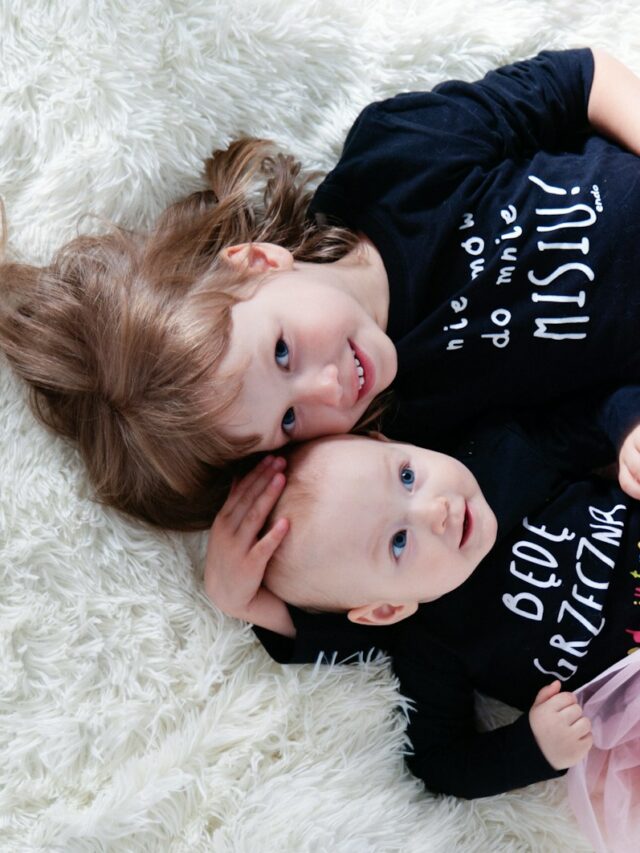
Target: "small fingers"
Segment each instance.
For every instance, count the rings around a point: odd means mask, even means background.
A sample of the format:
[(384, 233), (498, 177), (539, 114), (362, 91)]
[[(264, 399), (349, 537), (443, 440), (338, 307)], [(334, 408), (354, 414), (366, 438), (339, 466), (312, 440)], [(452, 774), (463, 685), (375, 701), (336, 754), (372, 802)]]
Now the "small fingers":
[(234, 477), (231, 488), (223, 509), (227, 512), (231, 511), (253, 483), (272, 462), (273, 456), (270, 454), (261, 459), (250, 471), (240, 478)]
[(591, 734), (592, 728), (590, 719), (582, 715), (574, 722), (571, 728), (574, 733), (580, 738), (584, 737)]
[(587, 719), (582, 717), (582, 710), (580, 706), (576, 701), (561, 710), (560, 713), (562, 719), (564, 723), (571, 726), (576, 725), (582, 719)]
[(236, 540), (247, 550), (252, 547), (257, 536), (263, 527), (269, 515), (276, 503), (284, 487), (286, 481), (283, 473), (275, 473), (268, 482), (252, 505), (247, 507), (243, 515), (241, 515), (235, 533)]
[(567, 690), (563, 692), (560, 692), (552, 698), (551, 702), (553, 709), (557, 712), (561, 711), (572, 706), (579, 707), (575, 695)]
[(247, 516), (259, 499), (269, 487), (274, 477), (278, 473), (284, 469), (286, 462), (282, 457), (276, 457), (268, 456), (238, 484), (238, 488), (234, 496), (233, 504), (229, 507), (228, 516), (230, 524), (235, 533)]
[(555, 681), (543, 687), (538, 691), (534, 703), (534, 707), (545, 702), (558, 693), (561, 688), (560, 680), (555, 680)]
[(280, 518), (256, 544), (253, 548), (251, 554), (258, 562), (266, 567), (267, 564), (286, 535), (289, 529), (289, 521), (284, 518)]

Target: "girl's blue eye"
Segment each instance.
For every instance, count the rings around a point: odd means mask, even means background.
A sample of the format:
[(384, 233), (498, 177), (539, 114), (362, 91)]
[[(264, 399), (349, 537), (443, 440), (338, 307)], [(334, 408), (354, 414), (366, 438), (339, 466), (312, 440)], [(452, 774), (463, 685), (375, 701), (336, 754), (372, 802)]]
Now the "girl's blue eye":
[(399, 559), (407, 543), (407, 534), (406, 530), (400, 530), (393, 535), (391, 542), (391, 547), (394, 558)]
[(282, 420), (282, 429), (286, 432), (291, 432), (295, 424), (296, 419), (295, 417), (295, 413), (293, 408), (288, 408)]
[(402, 484), (408, 488), (414, 484), (415, 480), (415, 474), (412, 468), (408, 466), (404, 466), (400, 472), (400, 477)]
[(282, 367), (288, 367), (289, 361), (289, 350), (287, 345), (283, 339), (279, 339), (276, 344), (275, 349), (275, 359), (277, 364)]

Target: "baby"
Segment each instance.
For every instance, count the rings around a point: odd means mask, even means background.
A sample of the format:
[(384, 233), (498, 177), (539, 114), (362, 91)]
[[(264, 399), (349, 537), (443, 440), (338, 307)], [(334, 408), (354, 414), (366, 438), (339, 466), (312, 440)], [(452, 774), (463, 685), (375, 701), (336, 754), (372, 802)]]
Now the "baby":
[[(382, 637), (371, 641), (389, 653), (403, 693), (413, 701), (408, 733), (414, 747), (408, 764), (430, 789), (466, 797), (487, 796), (548, 778), (577, 763), (591, 748), (590, 724), (569, 690), (599, 673), (631, 651), (639, 617), (635, 604), (640, 518), (636, 505), (616, 484), (593, 479), (570, 483), (534, 514), (507, 530), (489, 505), (471, 471), (457, 459), (413, 446), (354, 435), (321, 439), (295, 449), (290, 458), (288, 481), (275, 513), (289, 518), (291, 530), (269, 564), (264, 585), (284, 600), (300, 608), (324, 611), (332, 626), (332, 648), (344, 647), (340, 635), (356, 628)], [(476, 731), (473, 702), (475, 688), (526, 711), (514, 724), (484, 733)]]

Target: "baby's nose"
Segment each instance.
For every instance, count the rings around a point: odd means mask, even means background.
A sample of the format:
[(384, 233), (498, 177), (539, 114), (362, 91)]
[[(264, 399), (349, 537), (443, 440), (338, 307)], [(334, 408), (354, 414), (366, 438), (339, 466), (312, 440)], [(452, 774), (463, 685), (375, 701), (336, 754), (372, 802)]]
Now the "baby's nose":
[(446, 531), (450, 507), (448, 499), (444, 496), (438, 496), (431, 498), (425, 502), (423, 513), (425, 522), (434, 534), (441, 535)]

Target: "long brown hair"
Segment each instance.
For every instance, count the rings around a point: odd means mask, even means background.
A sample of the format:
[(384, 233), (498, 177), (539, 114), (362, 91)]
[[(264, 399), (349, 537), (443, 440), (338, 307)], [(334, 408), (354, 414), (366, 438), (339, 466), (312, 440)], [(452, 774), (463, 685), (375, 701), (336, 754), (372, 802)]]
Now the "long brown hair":
[(274, 242), (290, 250), (297, 260), (324, 262), (337, 260), (357, 245), (357, 235), (340, 227), (320, 227), (305, 218), (310, 198), (309, 180), (293, 157), (277, 153), (269, 141), (244, 138), (215, 153), (204, 165), (208, 188), (170, 205), (150, 232), (136, 233), (113, 225), (102, 235), (77, 237), (61, 248), (44, 268), (6, 261), (0, 265), (0, 344), (17, 373), (30, 384), (32, 408), (43, 423), (78, 444), (98, 500), (166, 529), (198, 529), (209, 525), (226, 494), (232, 473), (232, 462), (249, 454), (259, 437), (233, 441), (219, 425), (238, 389), (240, 378), (221, 375), (216, 370), (228, 347), (233, 304), (251, 294), (248, 274), (224, 262), (219, 253), (225, 246), (252, 241)]

